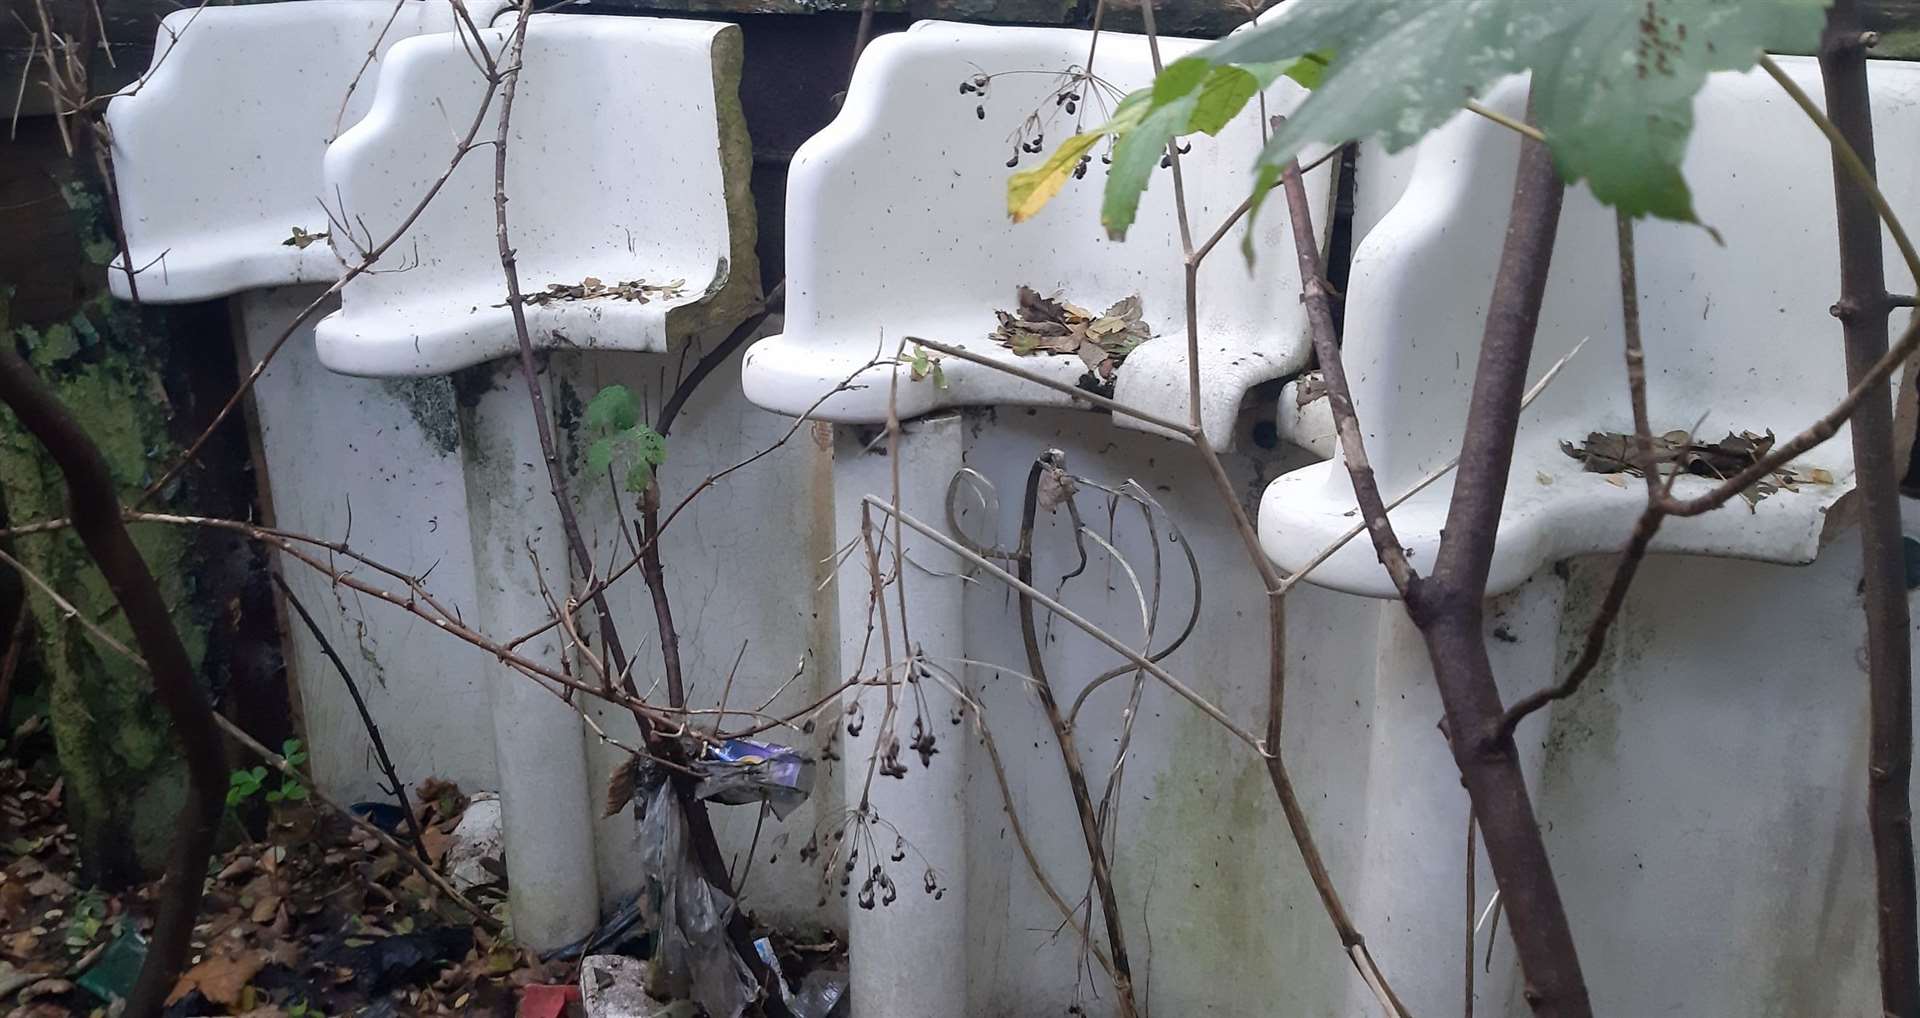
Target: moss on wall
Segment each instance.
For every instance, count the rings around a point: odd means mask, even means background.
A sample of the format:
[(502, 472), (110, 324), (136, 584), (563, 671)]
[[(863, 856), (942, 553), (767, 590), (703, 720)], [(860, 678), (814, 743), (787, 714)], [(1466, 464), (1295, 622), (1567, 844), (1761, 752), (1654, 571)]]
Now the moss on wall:
[[(63, 774), (70, 820), (80, 839), (83, 864), (94, 879), (111, 886), (161, 869), (185, 786), (185, 773), (146, 674), (101, 643), (37, 589), (26, 600), (35, 625), (37, 673), (28, 677), (44, 696)], [(63, 320), (16, 325), (0, 291), (0, 331), (52, 387), (99, 446), (125, 498), (134, 497), (179, 450), (168, 431), (174, 415), (162, 378), (165, 330), (144, 328), (140, 315), (95, 288)], [(131, 637), (108, 587), (78, 539), (68, 531), (17, 538), (12, 552), (94, 623), (130, 645)], [(175, 613), (175, 624), (197, 668), (205, 661), (214, 606), (197, 599), (194, 534), (174, 526), (136, 526), (131, 534)], [(67, 491), (58, 470), (10, 412), (0, 408), (0, 483), (11, 520), (16, 524), (65, 516)], [(98, 266), (113, 249), (102, 241), (105, 223), (99, 193), (71, 179), (61, 186), (89, 261)]]

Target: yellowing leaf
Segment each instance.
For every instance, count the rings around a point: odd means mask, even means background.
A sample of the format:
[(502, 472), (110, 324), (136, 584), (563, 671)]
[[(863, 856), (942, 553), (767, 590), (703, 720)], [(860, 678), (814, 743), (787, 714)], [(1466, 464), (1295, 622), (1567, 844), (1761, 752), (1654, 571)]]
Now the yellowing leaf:
[(1039, 166), (1013, 174), (1008, 181), (1008, 211), (1014, 222), (1023, 222), (1039, 212), (1064, 186), (1082, 159), (1104, 135), (1097, 132), (1087, 132), (1070, 137)]

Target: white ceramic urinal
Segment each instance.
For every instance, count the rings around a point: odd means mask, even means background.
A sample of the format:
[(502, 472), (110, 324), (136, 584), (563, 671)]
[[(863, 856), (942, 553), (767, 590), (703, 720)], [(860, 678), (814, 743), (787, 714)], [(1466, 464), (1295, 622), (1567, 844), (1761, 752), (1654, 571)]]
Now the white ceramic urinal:
[[(1841, 360), (1810, 353), (1838, 337), (1828, 309), (1838, 289), (1827, 151), (1804, 117), (1769, 78), (1759, 72), (1715, 75), (1701, 94), (1686, 169), (1705, 228), (1645, 221), (1636, 230), (1649, 400), (1655, 434), (1698, 426), (1705, 441), (1744, 431), (1788, 437), (1809, 425), (1846, 391)], [(1350, 282), (1344, 359), (1383, 495), (1393, 499), (1457, 453), (1491, 284), (1505, 228), (1517, 149), (1510, 131), (1465, 113), (1422, 142), (1410, 188), (1357, 249)], [(1613, 215), (1577, 187), (1568, 196), (1533, 358), (1534, 378), (1585, 337), (1592, 340), (1523, 417), (1491, 576), (1491, 592), (1511, 590), (1547, 564), (1573, 555), (1615, 550), (1622, 544), (1645, 498), (1642, 485), (1583, 471), (1560, 443), (1580, 444), (1590, 432), (1632, 432), (1619, 339), (1621, 327)], [(1662, 527), (1655, 549), (1799, 564), (1811, 561), (1821, 545), (1828, 511), (1851, 489), (1852, 451), (1844, 431), (1800, 461), (1834, 478)], [(1262, 503), (1261, 534), (1276, 563), (1301, 566), (1354, 525), (1352, 488), (1337, 458), (1277, 479)], [(1393, 512), (1395, 528), (1418, 566), (1432, 562), (1452, 483), (1444, 478)], [(1366, 540), (1356, 540), (1314, 571), (1313, 582), (1371, 596), (1389, 596), (1393, 588)], [(1920, 68), (1876, 61), (1873, 87), (1877, 120), (1894, 139), (1920, 87)], [(1893, 173), (1883, 185), (1896, 208), (1920, 205), (1920, 180)], [(1805, 88), (1819, 92), (1818, 68), (1810, 59), (1780, 58)], [(1524, 105), (1524, 81), (1502, 84), (1488, 100), (1514, 112)], [(1905, 287), (1903, 263), (1888, 240), (1889, 287)], [(1705, 489), (1710, 481), (1687, 476), (1674, 488), (1677, 498)]]
[[(325, 243), (293, 243), (296, 229), (315, 238), (328, 232), (321, 161), (328, 143), (357, 120), (371, 105), (380, 58), (403, 38), (453, 31), (456, 14), (445, 0), (308, 0), (175, 11), (162, 21), (152, 68), (110, 103), (106, 118), (113, 137), (115, 170), (139, 297), (158, 302), (202, 300), (275, 285), (333, 282), (341, 272)], [(466, 6), (481, 25), (502, 6), (501, 0), (479, 0)], [(116, 297), (132, 295), (123, 265), (109, 279)], [(431, 43), (460, 51), (455, 36), (446, 33)]]
[[(1865, 734), (1857, 553), (1842, 510), (1853, 485), (1853, 453), (1845, 430), (1801, 459), (1798, 487), (1664, 524), (1598, 670), (1577, 695), (1525, 723), (1516, 738), (1600, 1012), (1626, 1014), (1870, 1010), (1872, 954), (1863, 805)], [(1777, 84), (1759, 71), (1713, 75), (1699, 95), (1685, 169), (1704, 228), (1654, 221), (1636, 225), (1639, 294), (1653, 431), (1697, 428), (1704, 442), (1746, 431), (1788, 438), (1829, 410), (1845, 391), (1840, 328), (1828, 311), (1839, 290), (1829, 146)], [(1522, 418), (1493, 560), (1487, 638), (1505, 701), (1552, 683), (1578, 652), (1612, 569), (1612, 559), (1566, 560), (1619, 550), (1646, 499), (1639, 478), (1588, 472), (1561, 448), (1597, 432), (1630, 433), (1614, 215), (1578, 186), (1567, 194), (1532, 361), (1534, 379), (1582, 340), (1589, 342)], [(1463, 112), (1420, 144), (1409, 188), (1358, 247), (1348, 288), (1345, 362), (1382, 494), (1394, 499), (1457, 453), (1510, 203), (1519, 142), (1509, 130)], [(1373, 661), (1378, 675), (1354, 917), (1407, 1001), (1459, 1000), (1460, 967), (1431, 964), (1459, 949), (1466, 801), (1444, 740), (1433, 728), (1441, 713), (1424, 643), (1397, 602), (1383, 601)], [(1277, 478), (1261, 501), (1260, 538), (1278, 565), (1300, 569), (1357, 523), (1351, 484), (1338, 456)], [(1920, 66), (1874, 61), (1871, 82), (1882, 169), (1904, 166), (1920, 123)], [(1417, 570), (1431, 570), (1452, 490), (1451, 474), (1390, 514)], [(1394, 593), (1364, 534), (1311, 573), (1310, 583), (1380, 599)], [(1526, 1012), (1504, 930), (1479, 984), (1482, 1005), (1501, 1015)], [(1890, 170), (1881, 180), (1896, 211), (1920, 215), (1920, 178)], [(1805, 950), (1806, 920), (1821, 929), (1818, 978), (1781, 976)], [(1486, 101), (1513, 115), (1525, 109), (1526, 82), (1508, 79)], [(1822, 92), (1814, 60), (1778, 58), (1809, 93)], [(1886, 259), (1890, 290), (1912, 289), (1890, 239)], [(1689, 475), (1674, 490), (1683, 499), (1712, 482)], [(1819, 916), (1847, 916), (1849, 942)], [(1482, 855), (1479, 908), (1493, 888)]]
[[(531, 20), (508, 146), (509, 216), (531, 335), (540, 348), (665, 351), (674, 337), (732, 318), (756, 295), (757, 280), (736, 267), (752, 263), (747, 139), (738, 128), (738, 28), (721, 23), (666, 19), (551, 15)], [(504, 291), (495, 227), (493, 150), (484, 147), (464, 161), (410, 232), (404, 271), (360, 276), (345, 287), (341, 310), (317, 327), (320, 356), (330, 368), (352, 374), (390, 376), (441, 374), (513, 353), (518, 346)], [(456, 145), (448, 120), (486, 90), (483, 73), (466, 54), (428, 39), (402, 44), (383, 66), (378, 98), (366, 117), (328, 149), (326, 160), (327, 194), (355, 227), (354, 238), (332, 238), (343, 257), (389, 233), (412, 212), (422, 191), (445, 171)], [(509, 31), (503, 24), (483, 33), (489, 50), (502, 55)], [(548, 288), (584, 285), (583, 296), (548, 298)]]
[[(788, 293), (784, 332), (752, 346), (742, 373), (746, 396), (767, 410), (848, 423), (883, 423), (892, 407), (910, 425), (899, 441), (897, 468), (855, 430), (840, 432), (833, 469), (837, 543), (859, 545), (862, 496), (893, 491), (910, 512), (940, 520), (948, 482), (963, 465), (1024, 476), (1022, 440), (933, 413), (946, 407), (1071, 407), (1068, 396), (952, 357), (942, 364), (943, 386), (876, 367), (838, 389), (873, 358), (891, 358), (909, 336), (953, 343), (1072, 384), (1089, 370), (1079, 356), (1017, 356), (988, 337), (1022, 285), (1096, 312), (1136, 295), (1153, 334), (1118, 367), (1114, 397), (1177, 421), (1189, 417), (1182, 249), (1169, 168), (1156, 169), (1125, 242), (1109, 240), (1099, 218), (1106, 146), (1033, 220), (1015, 225), (1007, 214), (1007, 180), (1019, 167), (1035, 165), (1076, 129), (1102, 123), (1120, 96), (1153, 80), (1153, 64), (1145, 37), (1102, 32), (1092, 69), (1101, 84), (1074, 81), (1094, 38), (1084, 31), (925, 22), (877, 40), (863, 53), (839, 117), (800, 148), (791, 167), (787, 205)], [(1024, 884), (987, 787), (982, 756), (962, 739), (943, 738), (937, 765), (867, 788), (864, 766), (845, 769), (847, 802), (864, 797), (924, 855), (945, 886), (939, 901), (909, 891), (888, 908), (849, 910), (856, 1014), (959, 1017), (1023, 998), (1029, 1010), (1072, 993), (1038, 957), (1049, 949), (1026, 935), (1058, 919), (1007, 895)], [(1227, 232), (1200, 272), (1201, 419), (1217, 444), (1228, 444), (1247, 391), (1304, 367), (1309, 346), (1285, 203), (1269, 202), (1253, 228), (1260, 273), (1252, 278), (1240, 251), (1245, 223)], [(991, 657), (1002, 649), (966, 641), (977, 614), (950, 554), (908, 532), (902, 544), (918, 569), (906, 573), (915, 646), (937, 660)], [(1215, 139), (1196, 137), (1182, 162), (1196, 246), (1249, 194), (1261, 133), (1256, 103)], [(1075, 462), (1090, 468), (1103, 446), (1132, 463), (1150, 462), (1161, 438), (1112, 432), (1101, 417), (1070, 415)], [(842, 575), (840, 619), (842, 669), (873, 666), (865, 581)], [(1328, 226), (1332, 173), (1319, 168), (1307, 177), (1322, 231)], [(1292, 109), (1305, 92), (1284, 78), (1265, 95), (1267, 113)], [(847, 760), (863, 760), (881, 733), (875, 721), (842, 749)], [(1204, 44), (1164, 38), (1161, 57), (1171, 62)], [(1033, 707), (1015, 688), (1005, 710), (1016, 719)], [(1049, 775), (1059, 764), (1050, 747), (1031, 766)], [(1189, 985), (1175, 992), (1184, 1000), (1200, 1000), (1206, 992)], [(877, 693), (864, 708), (879, 717)]]
[[(453, 603), (471, 606), (473, 577), (451, 390), (444, 384), (399, 386), (342, 378), (323, 369), (314, 358), (310, 324), (278, 343), (296, 317), (338, 278), (342, 270), (324, 241), (322, 156), (328, 142), (370, 106), (381, 59), (401, 39), (452, 29), (456, 15), (445, 0), (311, 0), (177, 11), (162, 21), (152, 68), (108, 105), (115, 171), (140, 301), (170, 303), (236, 297), (243, 372), (280, 346), (252, 393), (264, 465), (262, 500), (270, 522), (289, 530), (333, 540), (350, 538), (356, 549), (402, 569), (433, 573), (434, 588)], [(496, 779), (492, 744), (454, 736), (488, 722), (477, 669), (485, 658), (434, 635), (431, 624), (332, 584), (304, 566), (286, 569), (288, 582), (351, 663), (404, 776), (441, 776), (471, 788), (491, 787)], [(303, 626), (289, 634), (315, 776), (330, 794), (350, 800), (380, 797), (365, 732), (351, 699)], [(116, 296), (134, 297), (125, 271), (108, 272)], [(484, 0), (467, 6), (483, 23), (501, 4)], [(460, 48), (450, 33), (425, 44)], [(296, 227), (312, 239), (294, 243)]]
[[(1178, 421), (1188, 417), (1183, 277), (1170, 170), (1157, 170), (1124, 243), (1107, 240), (1098, 213), (1104, 176), (1100, 146), (1086, 172), (1031, 221), (1015, 225), (1007, 215), (1008, 158), (1035, 165), (1080, 125), (1097, 126), (1120, 95), (1153, 80), (1145, 37), (1103, 32), (1094, 70), (1109, 87), (1083, 85), (1072, 114), (1059, 99), (1066, 69), (1086, 61), (1090, 35), (1081, 31), (922, 22), (906, 33), (879, 38), (863, 55), (840, 115), (796, 154), (790, 173), (788, 204), (788, 308), (784, 333), (755, 345), (742, 375), (749, 399), (779, 413), (802, 414), (878, 353), (891, 357), (905, 336), (958, 344), (1070, 383), (1088, 371), (1078, 357), (1017, 357), (987, 338), (1022, 284), (1097, 311), (1137, 294), (1155, 337), (1133, 351), (1116, 375), (1115, 398)], [(1309, 344), (1284, 204), (1270, 201), (1254, 225), (1260, 285), (1252, 285), (1238, 249), (1246, 227), (1235, 227), (1202, 266), (1200, 291), (1203, 423), (1222, 442), (1249, 387), (1296, 372), (1307, 361)], [(881, 368), (813, 410), (816, 417), (847, 422), (883, 422), (892, 397), (903, 419), (944, 407), (1005, 404), (1066, 405), (1067, 397), (978, 364), (943, 364), (946, 387), (902, 382), (894, 395)], [(1185, 162), (1195, 245), (1248, 195), (1262, 132), (1252, 106), (1216, 139), (1197, 138)], [(1325, 229), (1332, 174), (1322, 168), (1307, 176), (1321, 229)], [(1267, 112), (1282, 114), (1306, 94), (1284, 78), (1267, 91)], [(1170, 39), (1161, 41), (1163, 59), (1172, 61), (1200, 47), (1199, 41)], [(984, 94), (960, 88), (982, 74), (991, 76)], [(1019, 153), (1019, 144), (1036, 140), (1043, 152)]]
[[(737, 101), (741, 33), (731, 24), (649, 18), (543, 15), (529, 19), (505, 152), (509, 224), (532, 342), (541, 350), (662, 351), (696, 331), (735, 325), (757, 294), (747, 140)], [(459, 415), (481, 629), (502, 635), (541, 626), (585, 570), (567, 548), (518, 351), (497, 234), (495, 150), (488, 143), (468, 152), (422, 211), (419, 202), (453, 164), (471, 114), (490, 89), (480, 63), (464, 49), (430, 37), (401, 42), (386, 56), (373, 105), (325, 154), (325, 188), (338, 222), (353, 224), (329, 239), (341, 258), (350, 259), (414, 219), (388, 270), (356, 276), (342, 290), (341, 308), (316, 327), (319, 360), (336, 371), (400, 381), (473, 369)], [(496, 662), (488, 670), (516, 937), (544, 948), (574, 941), (598, 924), (594, 804), (580, 715), (539, 680)], [(555, 359), (538, 377), (549, 413), (595, 370), (576, 359)], [(520, 648), (552, 670), (564, 669), (572, 649), (553, 632)], [(468, 43), (506, 61), (512, 29), (505, 19)], [(495, 139), (502, 98), (495, 95), (480, 141)], [(636, 861), (611, 853), (607, 865), (633, 869)]]

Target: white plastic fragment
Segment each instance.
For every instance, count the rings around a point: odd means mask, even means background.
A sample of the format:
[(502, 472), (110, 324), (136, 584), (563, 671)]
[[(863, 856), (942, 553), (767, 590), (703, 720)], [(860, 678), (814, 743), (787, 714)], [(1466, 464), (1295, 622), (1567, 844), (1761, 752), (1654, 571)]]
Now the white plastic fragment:
[(501, 806), (498, 794), (488, 792), (474, 794), (459, 823), (451, 833), (444, 860), (444, 865), (450, 881), (462, 891), (497, 879), (484, 863), (490, 859), (496, 867), (501, 866), (505, 853)]

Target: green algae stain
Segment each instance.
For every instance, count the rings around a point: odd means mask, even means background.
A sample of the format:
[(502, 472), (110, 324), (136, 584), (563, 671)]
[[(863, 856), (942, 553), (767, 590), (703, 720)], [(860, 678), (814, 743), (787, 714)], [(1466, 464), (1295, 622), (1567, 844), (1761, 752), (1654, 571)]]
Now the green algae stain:
[[(35, 625), (37, 678), (48, 704), (49, 722), (63, 774), (70, 819), (79, 838), (83, 864), (93, 879), (110, 886), (162, 869), (187, 780), (166, 720), (152, 698), (149, 676), (97, 641), (51, 599), (34, 589), (27, 600)], [(4, 290), (0, 290), (0, 332), (50, 386), (95, 442), (124, 498), (137, 494), (179, 450), (170, 437), (171, 406), (159, 379), (167, 350), (132, 311), (101, 292), (81, 303), (65, 320), (36, 327), (12, 324)], [(75, 535), (62, 531), (17, 539), (11, 551), (73, 605), (79, 614), (127, 644), (134, 642), (110, 590)], [(172, 610), (176, 629), (197, 668), (205, 660), (210, 622), (218, 608), (196, 602), (194, 540), (182, 527), (135, 525), (130, 533)], [(10, 520), (15, 524), (66, 516), (66, 486), (57, 468), (11, 413), (0, 407), (0, 482)], [(114, 250), (105, 237), (104, 206), (97, 194), (75, 181), (62, 186), (90, 259), (103, 264)]]
[(1121, 801), (1134, 817), (1122, 817), (1116, 856), (1116, 894), (1122, 901), (1137, 984), (1145, 982), (1150, 967), (1155, 1011), (1196, 1015), (1239, 1015), (1248, 999), (1275, 1001), (1275, 1013), (1310, 1018), (1339, 1015), (1339, 974), (1346, 970), (1338, 945), (1305, 874), (1262, 762), (1202, 715), (1182, 705), (1170, 707), (1164, 720), (1177, 731), (1164, 745), (1177, 748), (1150, 780), (1143, 768), (1157, 756), (1136, 755)]

